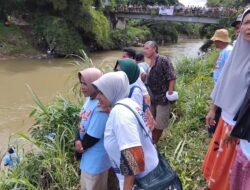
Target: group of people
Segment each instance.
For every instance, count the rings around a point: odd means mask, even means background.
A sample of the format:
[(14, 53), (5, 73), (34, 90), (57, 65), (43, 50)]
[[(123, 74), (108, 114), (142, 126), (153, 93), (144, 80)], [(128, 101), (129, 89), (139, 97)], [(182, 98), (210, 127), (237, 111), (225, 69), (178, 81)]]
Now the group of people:
[(189, 16), (200, 16), (211, 17), (226, 16), (230, 17), (235, 14), (239, 11), (234, 7), (208, 7), (192, 6), (188, 6), (186, 7), (182, 5), (157, 5), (159, 4), (152, 5), (132, 4), (128, 3), (130, 4), (121, 4), (117, 6), (117, 11), (120, 12), (128, 12), (141, 13), (145, 13), (145, 12), (149, 13), (157, 11), (161, 15), (160, 13), (163, 12), (160, 10), (172, 10), (170, 15)]
[[(75, 141), (75, 149), (81, 156), (80, 160), (81, 178), (81, 189), (91, 190), (108, 189), (108, 174), (110, 170), (114, 172), (119, 182), (120, 189), (129, 190), (135, 188), (136, 181), (144, 177), (157, 167), (159, 160), (155, 147), (168, 123), (170, 114), (171, 102), (178, 100), (178, 94), (174, 89), (176, 78), (175, 70), (169, 58), (158, 54), (158, 45), (153, 41), (149, 41), (144, 44), (144, 52), (137, 52), (130, 48), (125, 48), (121, 57), (114, 65), (114, 71), (104, 74), (96, 68), (89, 68), (79, 72), (78, 76), (81, 84), (81, 89), (86, 99), (81, 111), (81, 120), (79, 132)], [(214, 88), (211, 95), (212, 101), (211, 108), (206, 117), (206, 125), (210, 128), (214, 127), (212, 133), (214, 133), (202, 166), (203, 177), (208, 181), (208, 190), (250, 190), (250, 184), (250, 110), (250, 9), (247, 10), (231, 25), (235, 27), (237, 40), (231, 45), (228, 31), (224, 29), (216, 30), (211, 40), (221, 51), (214, 68)], [(145, 62), (144, 56), (149, 59), (149, 64)]]
[[(89, 68), (79, 72), (78, 76), (81, 84), (81, 90), (86, 99), (80, 113), (81, 118), (80, 127), (75, 142), (75, 149), (80, 156), (80, 160), (81, 178), (80, 182), (82, 190), (104, 190), (108, 188), (108, 176), (110, 170), (115, 173), (118, 180), (120, 189), (128, 190), (132, 190), (137, 180), (147, 175), (159, 165), (158, 153), (155, 147), (159, 140), (163, 131), (168, 125), (168, 121), (170, 113), (170, 104), (178, 99), (177, 92), (174, 91), (176, 76), (174, 68), (169, 58), (158, 54), (158, 47), (155, 41), (149, 41), (144, 44), (144, 52), (137, 52), (130, 48), (125, 48), (120, 59), (114, 64), (114, 71), (104, 74), (98, 68)], [(149, 64), (144, 61), (144, 55), (150, 60)]]
[(217, 48), (221, 49), (220, 54), (214, 69), (214, 88), (211, 95), (212, 101), (210, 110), (206, 117), (206, 124), (209, 129), (214, 127), (212, 131), (214, 134), (210, 144), (202, 166), (203, 177), (208, 181), (208, 188), (211, 190), (250, 190), (250, 115), (250, 51), (250, 8), (249, 8), (241, 15), (240, 15), (232, 25), (235, 29), (236, 33), (236, 40), (234, 41), (233, 46), (229, 45), (230, 41), (229, 35), (227, 29), (222, 29), (216, 30), (214, 35), (211, 39)]

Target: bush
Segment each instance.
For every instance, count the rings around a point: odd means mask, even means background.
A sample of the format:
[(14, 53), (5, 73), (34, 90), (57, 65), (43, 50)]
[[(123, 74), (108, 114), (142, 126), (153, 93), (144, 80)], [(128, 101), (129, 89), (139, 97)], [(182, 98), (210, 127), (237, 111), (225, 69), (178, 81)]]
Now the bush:
[(37, 36), (37, 43), (40, 48), (44, 50), (49, 50), (47, 49), (53, 50), (58, 54), (65, 55), (75, 53), (79, 50), (84, 48), (84, 46), (82, 42), (82, 39), (78, 31), (73, 27), (69, 24), (62, 18), (51, 16), (47, 16), (39, 18), (35, 21), (34, 25), (34, 29)]
[(136, 41), (143, 42), (149, 39), (150, 39), (151, 35), (150, 34), (150, 30), (146, 27), (140, 27), (126, 26), (126, 29), (123, 31), (117, 29), (110, 32), (114, 50), (116, 48), (120, 49), (127, 46), (132, 46)]
[(9, 55), (21, 53), (33, 54), (37, 52), (36, 51), (31, 45), (32, 44), (30, 39), (29, 38), (22, 29), (17, 26), (12, 24), (9, 26), (4, 26), (4, 24), (0, 23), (0, 55), (3, 54)]
[[(0, 190), (19, 189), (36, 189), (46, 190), (48, 189), (55, 190), (59, 189), (66, 190), (70, 189), (75, 190), (79, 188), (79, 177), (78, 173), (79, 169), (79, 163), (74, 161), (73, 157), (74, 153), (73, 147), (76, 131), (78, 129), (79, 119), (80, 104), (70, 102), (66, 99), (60, 96), (56, 97), (52, 104), (47, 106), (43, 105), (33, 92), (33, 97), (37, 105), (31, 114), (36, 122), (31, 129), (31, 134), (33, 138), (31, 138), (19, 132), (20, 137), (28, 142), (33, 147), (30, 152), (26, 153), (23, 160), (12, 170), (5, 173), (0, 173)], [(48, 134), (54, 132), (56, 136), (51, 136)]]

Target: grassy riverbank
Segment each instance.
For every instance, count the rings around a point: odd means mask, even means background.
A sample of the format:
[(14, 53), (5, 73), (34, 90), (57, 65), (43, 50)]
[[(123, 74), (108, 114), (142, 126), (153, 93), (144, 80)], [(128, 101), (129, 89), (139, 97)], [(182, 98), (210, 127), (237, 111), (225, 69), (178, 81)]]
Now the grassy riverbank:
[(23, 30), (21, 29), (17, 26), (13, 24), (9, 26), (4, 26), (0, 21), (0, 55), (4, 55), (9, 56), (19, 54), (24, 54), (29, 55), (36, 54), (37, 52), (32, 46), (30, 40)]
[[(33, 97), (37, 105), (31, 114), (35, 121), (34, 125), (31, 129), (31, 138), (23, 134), (19, 134), (21, 138), (27, 142), (26, 144), (32, 145), (24, 155), (20, 164), (11, 171), (0, 172), (0, 190), (17, 189), (34, 189), (44, 190), (51, 189), (73, 190), (79, 188), (79, 178), (78, 171), (79, 163), (73, 159), (73, 146), (74, 134), (78, 127), (78, 114), (82, 103), (79, 99), (73, 102), (59, 96), (49, 105), (43, 105), (33, 93)], [(178, 77), (177, 88), (179, 92), (180, 99), (174, 106), (172, 119), (173, 123), (166, 132), (160, 143), (160, 150), (169, 160), (176, 169), (182, 180), (185, 190), (197, 190), (202, 188), (205, 184), (200, 171), (202, 161), (210, 139), (204, 126), (204, 118), (209, 105), (209, 97), (212, 87), (212, 78), (211, 74), (216, 57), (216, 53), (211, 53), (203, 60), (194, 60), (184, 59), (177, 64), (177, 69)], [(46, 135), (51, 131), (57, 134), (55, 138)], [(19, 145), (19, 150), (23, 149)]]

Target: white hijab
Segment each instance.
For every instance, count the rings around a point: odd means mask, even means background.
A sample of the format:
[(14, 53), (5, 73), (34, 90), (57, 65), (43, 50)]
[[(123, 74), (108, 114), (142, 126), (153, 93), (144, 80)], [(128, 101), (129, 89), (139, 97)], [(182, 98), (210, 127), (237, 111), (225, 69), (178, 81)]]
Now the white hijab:
[[(223, 69), (220, 77), (211, 95), (214, 104), (222, 108), (222, 110), (230, 114), (235, 115), (238, 111), (244, 99), (247, 90), (250, 83), (250, 42), (245, 40), (242, 33), (240, 33), (237, 39), (237, 41), (228, 60)], [(243, 14), (243, 19), (249, 10), (248, 8)]]
[(110, 102), (112, 107), (115, 103), (120, 100), (128, 97), (130, 89), (129, 85), (129, 81), (127, 76), (123, 71), (119, 71), (117, 72), (112, 72), (105, 74), (100, 78), (94, 82), (93, 83), (103, 94)]

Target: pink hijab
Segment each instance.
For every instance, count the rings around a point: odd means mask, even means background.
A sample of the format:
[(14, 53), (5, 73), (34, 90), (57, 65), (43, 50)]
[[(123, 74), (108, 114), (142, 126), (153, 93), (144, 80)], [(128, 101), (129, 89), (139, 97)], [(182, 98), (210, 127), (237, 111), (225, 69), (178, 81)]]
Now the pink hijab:
[(82, 76), (83, 77), (89, 89), (91, 89), (91, 91), (94, 91), (94, 87), (92, 86), (92, 82), (93, 82), (100, 78), (103, 74), (99, 69), (95, 68), (89, 68), (85, 69), (79, 72), (78, 75), (80, 81)]

